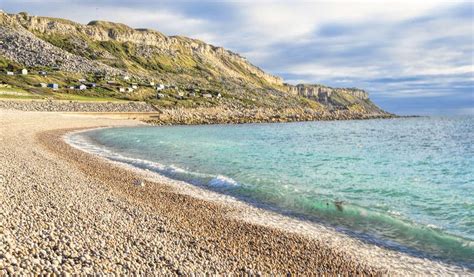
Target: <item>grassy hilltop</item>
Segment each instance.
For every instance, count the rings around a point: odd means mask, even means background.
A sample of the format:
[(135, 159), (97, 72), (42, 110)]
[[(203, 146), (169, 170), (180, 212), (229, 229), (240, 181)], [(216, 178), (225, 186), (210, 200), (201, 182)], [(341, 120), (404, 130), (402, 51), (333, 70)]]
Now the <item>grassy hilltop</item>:
[[(301, 89), (284, 83), (281, 78), (267, 73), (247, 61), (244, 57), (220, 47), (214, 46), (195, 39), (178, 36), (167, 36), (157, 31), (145, 29), (133, 29), (123, 24), (100, 21), (93, 21), (86, 25), (79, 24), (65, 19), (31, 16), (25, 13), (15, 14), (0, 13), (0, 83), (4, 84), (0, 91), (18, 90), (22, 95), (0, 94), (0, 97), (18, 97), (70, 99), (147, 101), (158, 108), (180, 107), (185, 108), (214, 107), (225, 107), (233, 109), (253, 109), (258, 108), (275, 110), (304, 109), (322, 113), (342, 110), (365, 114), (386, 114), (366, 98), (360, 97), (349, 90), (316, 87), (316, 93), (304, 94)], [(41, 83), (47, 84), (54, 83), (60, 85), (58, 90), (41, 87)], [(78, 86), (82, 83), (94, 83), (95, 87), (79, 90)], [(23, 67), (29, 70), (28, 75), (18, 74)], [(14, 76), (5, 74), (8, 71), (14, 72)], [(324, 100), (319, 91), (324, 90)], [(331, 90), (328, 97), (326, 90)]]

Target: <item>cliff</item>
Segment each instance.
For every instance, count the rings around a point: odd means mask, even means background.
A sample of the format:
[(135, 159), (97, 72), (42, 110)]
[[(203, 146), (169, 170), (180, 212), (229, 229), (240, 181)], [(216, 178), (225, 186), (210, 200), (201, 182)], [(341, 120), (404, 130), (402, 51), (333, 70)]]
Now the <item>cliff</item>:
[[(63, 19), (35, 16), (24, 13), (16, 14), (7, 14), (0, 11), (0, 68), (3, 64), (4, 71), (26, 67), (31, 71), (46, 70), (51, 73), (45, 82), (57, 82), (60, 86), (73, 88), (74, 80), (82, 78), (98, 84), (98, 88), (80, 92), (66, 88), (63, 92), (92, 96), (105, 93), (109, 97), (131, 100), (141, 100), (149, 102), (158, 108), (187, 107), (221, 107), (225, 110), (231, 109), (244, 110), (262, 109), (274, 111), (293, 110), (309, 110), (315, 113), (341, 111), (346, 111), (363, 115), (387, 115), (372, 103), (364, 90), (331, 88), (320, 85), (286, 85), (280, 77), (272, 75), (253, 65), (240, 55), (226, 49), (208, 44), (200, 40), (179, 36), (167, 36), (155, 30), (143, 29), (134, 29), (123, 24), (101, 21), (93, 21), (85, 25)], [(39, 82), (38, 78), (0, 76), (0, 81), (37, 93), (48, 96), (46, 90), (31, 87), (38, 87)], [(165, 84), (165, 89), (157, 95), (156, 91), (145, 84)], [(118, 87), (129, 87), (133, 84), (140, 84), (140, 88), (132, 93), (125, 92)], [(117, 85), (109, 85), (113, 80)]]
[[(3, 17), (9, 17), (11, 21), (22, 27), (43, 40), (76, 55), (87, 57), (117, 68), (126, 70), (139, 74), (151, 70), (164, 72), (168, 70), (176, 73), (185, 72), (198, 74), (202, 77), (227, 77), (249, 81), (253, 83), (282, 86), (282, 78), (268, 74), (251, 64), (244, 58), (239, 55), (220, 47), (216, 47), (198, 40), (177, 36), (166, 36), (157, 31), (145, 29), (133, 29), (123, 24), (101, 21), (93, 21), (86, 25), (82, 25), (68, 20), (53, 18), (33, 16), (22, 13), (20, 14), (8, 15), (4, 14)], [(208, 70), (197, 70), (200, 66)]]

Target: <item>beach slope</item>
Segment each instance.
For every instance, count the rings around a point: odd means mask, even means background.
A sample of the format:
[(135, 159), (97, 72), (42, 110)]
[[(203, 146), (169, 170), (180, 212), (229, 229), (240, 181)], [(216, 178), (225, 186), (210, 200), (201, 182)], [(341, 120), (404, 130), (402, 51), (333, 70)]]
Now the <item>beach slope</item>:
[(128, 126), (143, 124), (136, 121), (113, 118), (102, 115), (81, 115), (66, 113), (0, 111), (0, 275), (11, 273), (84, 273), (157, 274), (225, 273), (328, 274), (351, 274), (378, 275), (387, 273), (396, 274), (470, 274), (460, 268), (413, 257), (366, 244), (337, 232), (330, 228), (289, 218), (239, 202), (231, 197), (223, 196), (152, 174), (131, 169), (119, 164), (109, 162), (69, 146), (63, 139), (65, 134), (74, 130), (106, 126)]

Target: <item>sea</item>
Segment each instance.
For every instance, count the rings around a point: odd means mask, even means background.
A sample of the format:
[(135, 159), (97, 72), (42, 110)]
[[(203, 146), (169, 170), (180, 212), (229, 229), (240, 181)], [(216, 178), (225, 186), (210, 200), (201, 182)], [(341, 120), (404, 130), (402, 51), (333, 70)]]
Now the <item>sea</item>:
[(414, 117), (394, 119), (227, 125), (169, 126), (153, 126), (105, 128), (72, 134), (69, 139), (73, 145), (115, 161), (151, 171), (210, 190), (229, 195), (253, 205), (270, 208), (286, 215), (326, 225), (362, 240), (412, 255), (474, 268), (474, 117)]

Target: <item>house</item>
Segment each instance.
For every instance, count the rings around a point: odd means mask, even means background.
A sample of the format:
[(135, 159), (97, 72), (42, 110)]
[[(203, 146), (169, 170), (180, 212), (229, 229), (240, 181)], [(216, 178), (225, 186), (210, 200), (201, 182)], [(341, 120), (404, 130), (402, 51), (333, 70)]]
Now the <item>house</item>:
[(22, 69), (21, 72), (22, 75), (28, 75), (28, 70), (26, 69)]
[(184, 96), (184, 92), (179, 91), (177, 94), (179, 94), (177, 95), (181, 97)]
[(154, 86), (155, 84), (155, 82), (151, 81), (149, 83), (150, 86)]
[(47, 74), (47, 72), (45, 71), (39, 71), (39, 75), (44, 76), (48, 75)]
[(129, 76), (125, 76), (124, 75), (123, 80), (127, 81), (131, 79), (130, 78)]
[(59, 85), (55, 83), (51, 83), (47, 85), (48, 88), (52, 88), (53, 90), (57, 90), (59, 87)]
[(69, 86), (69, 89), (75, 89), (75, 87), (73, 86)]
[(193, 93), (189, 93), (188, 96), (193, 97), (197, 96), (196, 95), (196, 93), (192, 92)]
[(83, 84), (79, 85), (77, 88), (80, 90), (86, 90), (87, 88), (87, 86)]
[(85, 85), (90, 88), (95, 88), (96, 86), (96, 84), (94, 83), (89, 83)]
[(127, 90), (125, 88), (121, 87), (119, 88), (119, 92), (124, 92)]
[(219, 92), (216, 97), (219, 98), (223, 97), (222, 96)]
[(14, 72), (8, 71), (7, 70), (7, 75), (14, 75)]
[(207, 98), (212, 98), (212, 94), (206, 93), (207, 94), (203, 94), (202, 97)]
[(127, 88), (127, 92), (132, 92), (135, 90), (132, 88)]
[(108, 83), (107, 84), (111, 85), (115, 85), (117, 83), (114, 81), (110, 80), (106, 82)]
[(40, 87), (45, 88), (47, 87), (47, 84), (45, 83), (40, 83), (40, 85), (39, 83)]
[(138, 89), (138, 85), (135, 84), (130, 87), (133, 89)]
[(159, 84), (156, 89), (158, 90), (156, 91), (160, 91), (166, 88), (165, 87), (163, 84)]
[(162, 99), (166, 96), (164, 94), (160, 93), (158, 93), (157, 96), (158, 99)]
[(79, 79), (78, 81), (81, 83), (85, 83), (86, 81), (86, 79)]

